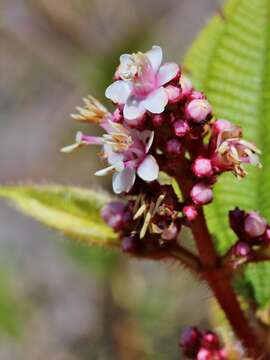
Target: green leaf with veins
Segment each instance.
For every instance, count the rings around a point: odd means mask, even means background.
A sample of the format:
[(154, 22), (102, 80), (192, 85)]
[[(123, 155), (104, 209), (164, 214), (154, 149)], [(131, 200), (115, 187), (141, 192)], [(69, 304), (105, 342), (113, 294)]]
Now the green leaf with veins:
[[(224, 253), (236, 240), (228, 225), (228, 210), (238, 206), (246, 210), (254, 209), (260, 212), (270, 221), (270, 183), (269, 179), (270, 169), (270, 20), (270, 0), (229, 0), (226, 5), (223, 12), (215, 16), (199, 36), (186, 56), (185, 65), (196, 87), (205, 92), (213, 106), (215, 116), (219, 118), (225, 118), (243, 127), (245, 139), (255, 142), (258, 147), (263, 153), (262, 158), (263, 170), (248, 168), (249, 175), (243, 181), (238, 181), (230, 174), (222, 175), (215, 187), (215, 196), (213, 204), (206, 207), (206, 213), (211, 232), (215, 235), (217, 248), (220, 253)], [(261, 266), (249, 266), (245, 275), (246, 282), (252, 286), (255, 299), (259, 305), (265, 305), (270, 299), (270, 262)]]

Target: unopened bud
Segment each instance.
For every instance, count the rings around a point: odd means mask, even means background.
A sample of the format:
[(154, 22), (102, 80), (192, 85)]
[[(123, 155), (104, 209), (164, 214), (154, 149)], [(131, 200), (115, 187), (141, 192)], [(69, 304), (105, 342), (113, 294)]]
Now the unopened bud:
[(137, 249), (138, 245), (137, 243), (137, 239), (135, 237), (131, 236), (127, 236), (123, 238), (121, 244), (122, 251), (126, 253), (135, 253)]
[(230, 210), (229, 213), (229, 219), (230, 225), (233, 231), (238, 235), (240, 235), (242, 230), (244, 218), (245, 216), (245, 212), (237, 207), (233, 210)]
[(186, 108), (186, 112), (187, 116), (193, 120), (194, 122), (199, 123), (204, 121), (208, 118), (206, 117), (211, 114), (212, 110), (211, 106), (207, 100), (203, 99), (195, 99), (190, 102)]
[(190, 127), (189, 127), (188, 123), (183, 120), (178, 120), (173, 124), (175, 135), (179, 137), (183, 137), (190, 131)]
[(162, 125), (164, 121), (164, 116), (161, 114), (155, 114), (152, 118), (152, 122), (154, 126), (158, 127)]
[(225, 131), (225, 130), (233, 128), (234, 126), (230, 121), (223, 119), (219, 119), (215, 121), (212, 126), (212, 132), (216, 134), (219, 134), (221, 132)]
[(195, 176), (200, 177), (208, 177), (212, 175), (213, 173), (212, 165), (211, 164), (211, 160), (210, 160), (206, 158), (198, 157), (194, 162), (192, 168), (195, 175)]
[(210, 186), (204, 183), (196, 183), (198, 184), (194, 185), (192, 189), (190, 194), (193, 201), (196, 205), (203, 205), (207, 204), (211, 202), (213, 198), (213, 194), (212, 190)]
[(185, 76), (182, 74), (179, 81), (181, 88), (182, 92), (182, 96), (184, 96), (189, 95), (192, 90), (192, 84), (190, 80)]
[(118, 201), (115, 201), (110, 203), (103, 207), (101, 211), (101, 215), (104, 221), (111, 227), (116, 231), (119, 231), (123, 229), (127, 223), (131, 218), (131, 214), (126, 205), (122, 202)]
[(176, 103), (181, 97), (181, 90), (180, 88), (173, 85), (167, 85), (165, 88), (166, 94), (167, 92), (168, 99), (168, 103), (171, 104)]
[(183, 213), (185, 217), (186, 217), (188, 221), (192, 221), (195, 220), (198, 214), (198, 213), (195, 206), (191, 205), (187, 206), (186, 205), (183, 209)]
[(193, 91), (190, 96), (190, 99), (194, 100), (195, 99), (202, 99), (206, 98), (204, 96), (201, 92), (197, 91)]
[(201, 333), (195, 326), (184, 331), (180, 339), (179, 344), (182, 349), (184, 355), (190, 357), (196, 356), (197, 353), (200, 347), (201, 341)]
[(219, 338), (217, 334), (211, 331), (208, 331), (203, 334), (202, 342), (202, 346), (205, 348), (212, 349), (219, 349), (220, 345), (220, 343)]
[(170, 139), (166, 144), (166, 152), (171, 155), (174, 156), (176, 156), (183, 152), (183, 146), (181, 142), (179, 140), (175, 139)]
[(246, 218), (245, 217), (244, 227), (245, 231), (249, 236), (254, 238), (257, 237), (261, 236), (265, 233), (267, 225), (267, 224), (266, 220), (257, 213), (255, 212), (249, 212)]
[(238, 257), (248, 257), (251, 251), (251, 249), (248, 243), (244, 242), (238, 242), (234, 247), (234, 254)]

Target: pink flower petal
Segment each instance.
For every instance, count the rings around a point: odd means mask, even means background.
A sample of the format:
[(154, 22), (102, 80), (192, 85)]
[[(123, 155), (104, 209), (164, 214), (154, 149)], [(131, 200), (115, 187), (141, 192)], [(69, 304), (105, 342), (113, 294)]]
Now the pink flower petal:
[(107, 158), (108, 163), (112, 165), (119, 162), (123, 161), (124, 156), (122, 155), (124, 154), (118, 153), (113, 151), (110, 145), (105, 144), (104, 147), (104, 152)]
[(157, 72), (161, 64), (163, 56), (162, 50), (160, 46), (153, 46), (151, 50), (147, 52), (146, 51), (146, 56), (147, 56), (151, 64), (154, 71)]
[(146, 181), (153, 181), (157, 179), (159, 174), (159, 167), (156, 160), (152, 155), (148, 155), (143, 161), (140, 165), (137, 170), (137, 172), (140, 178)]
[(121, 104), (125, 104), (132, 91), (132, 86), (129, 82), (121, 80), (118, 80), (113, 83), (106, 89), (105, 94), (106, 97), (111, 100), (115, 103)]
[(160, 87), (149, 94), (145, 100), (143, 102), (144, 107), (149, 111), (155, 114), (159, 114), (163, 112), (166, 105), (167, 105), (168, 101), (168, 97), (166, 92), (164, 88)]
[(161, 66), (158, 72), (157, 77), (157, 86), (161, 86), (167, 83), (173, 79), (178, 74), (179, 70), (179, 68), (177, 64), (175, 63), (165, 63), (165, 64)]
[(135, 181), (136, 176), (135, 169), (125, 168), (123, 171), (114, 173), (112, 182), (113, 184), (113, 191), (117, 194), (119, 194), (123, 192), (128, 192), (132, 187)]
[(127, 101), (124, 107), (123, 114), (125, 119), (128, 120), (133, 120), (140, 119), (145, 113), (145, 109), (143, 105), (143, 102), (135, 97), (130, 97)]

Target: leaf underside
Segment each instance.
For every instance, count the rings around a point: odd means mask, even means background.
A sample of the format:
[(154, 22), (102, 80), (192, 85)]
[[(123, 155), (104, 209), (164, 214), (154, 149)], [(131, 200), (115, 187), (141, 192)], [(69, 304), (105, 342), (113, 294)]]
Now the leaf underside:
[[(205, 92), (214, 108), (215, 117), (226, 118), (243, 127), (245, 139), (255, 142), (262, 151), (262, 170), (248, 168), (249, 175), (243, 181), (238, 181), (230, 174), (223, 175), (215, 187), (215, 194), (214, 203), (206, 207), (206, 213), (211, 232), (215, 235), (217, 250), (223, 254), (236, 240), (228, 225), (228, 210), (238, 206), (246, 210), (252, 209), (261, 212), (270, 222), (270, 100), (270, 0), (229, 0), (226, 5), (223, 12), (215, 16), (199, 36), (186, 56), (185, 66), (189, 71), (195, 87)], [(251, 286), (258, 305), (262, 306), (270, 301), (270, 262), (258, 266), (249, 265), (244, 277), (247, 284)]]
[(4, 187), (0, 188), (0, 196), (11, 200), (24, 213), (52, 228), (57, 230), (70, 237), (90, 245), (101, 245), (118, 246), (118, 240), (112, 229), (105, 224), (100, 216), (100, 210), (104, 204), (111, 200), (109, 196), (101, 192), (73, 187), (49, 185), (39, 186), (32, 186)]

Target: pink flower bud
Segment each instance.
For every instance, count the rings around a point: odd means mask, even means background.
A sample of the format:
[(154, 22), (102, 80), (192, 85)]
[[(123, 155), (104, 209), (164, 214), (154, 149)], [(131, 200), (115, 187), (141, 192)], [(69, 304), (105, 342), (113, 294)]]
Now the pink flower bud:
[(198, 123), (202, 122), (206, 120), (208, 115), (212, 113), (212, 109), (208, 101), (204, 99), (196, 99), (194, 100), (193, 100), (187, 105), (186, 110), (186, 115), (194, 121), (194, 122)]
[(213, 194), (212, 190), (210, 186), (204, 183), (196, 183), (198, 184), (194, 185), (191, 191), (190, 195), (193, 201), (196, 205), (203, 205), (207, 204), (211, 202), (213, 198)]
[(181, 142), (179, 140), (175, 139), (170, 139), (166, 144), (166, 152), (171, 155), (174, 156), (176, 156), (180, 154), (183, 150), (183, 146)]
[(267, 224), (266, 220), (257, 213), (255, 212), (249, 212), (246, 218), (245, 217), (244, 228), (246, 233), (251, 237), (258, 237), (264, 234), (266, 230)]
[(208, 331), (203, 334), (202, 345), (204, 348), (213, 349), (219, 349), (220, 345), (220, 343), (219, 338), (217, 334), (211, 331)]
[(181, 89), (179, 87), (172, 85), (167, 85), (165, 88), (168, 98), (168, 100), (169, 104), (173, 104), (177, 102), (181, 97)]
[(192, 221), (195, 220), (198, 214), (198, 213), (195, 206), (191, 205), (189, 206), (185, 206), (183, 209), (183, 213), (187, 219), (188, 221)]
[(195, 175), (195, 176), (200, 177), (208, 177), (212, 175), (213, 173), (211, 162), (209, 159), (201, 157), (198, 157), (194, 162), (192, 168)]
[(248, 257), (251, 251), (251, 249), (248, 243), (244, 242), (238, 242), (234, 247), (234, 254), (238, 257)]
[(228, 129), (232, 129), (234, 126), (230, 121), (222, 119), (220, 119), (215, 121), (212, 127), (212, 132), (215, 134), (219, 134), (219, 133), (227, 130)]
[(178, 120), (173, 124), (175, 135), (179, 137), (183, 137), (190, 131), (190, 127), (189, 127), (188, 123), (183, 120)]
[(189, 95), (192, 90), (192, 84), (190, 80), (185, 76), (182, 74), (179, 81), (181, 88), (182, 92), (182, 96), (184, 96)]
[(206, 98), (204, 96), (201, 92), (197, 91), (193, 91), (190, 96), (190, 99), (194, 100), (195, 99), (202, 99)]
[(119, 201), (115, 201), (110, 203), (103, 207), (101, 211), (101, 215), (104, 221), (111, 227), (116, 231), (119, 231), (123, 229), (127, 223), (131, 218), (131, 214), (129, 210), (127, 208), (126, 204), (123, 203)]
[(212, 350), (206, 349), (205, 348), (201, 348), (197, 354), (196, 360), (213, 360), (214, 358), (213, 354), (214, 355)]

